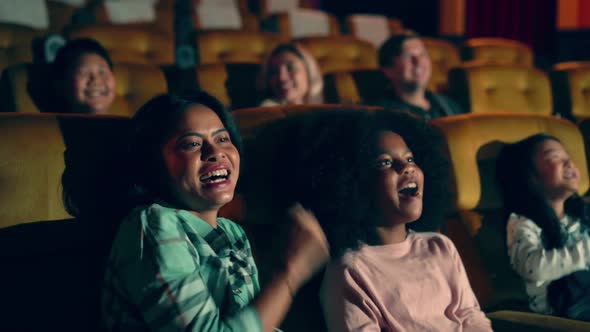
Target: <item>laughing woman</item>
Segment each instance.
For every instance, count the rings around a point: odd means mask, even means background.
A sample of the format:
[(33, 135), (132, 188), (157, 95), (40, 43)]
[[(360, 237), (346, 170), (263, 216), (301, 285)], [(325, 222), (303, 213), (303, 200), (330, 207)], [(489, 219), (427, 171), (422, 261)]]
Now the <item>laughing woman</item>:
[(239, 225), (218, 216), (219, 209), (232, 200), (240, 172), (240, 139), (230, 116), (216, 99), (205, 93), (184, 96), (162, 95), (154, 98), (141, 108), (133, 119), (130, 145), (136, 202), (136, 206), (123, 221), (113, 245), (106, 274), (103, 301), (103, 318), (108, 330), (134, 331), (141, 330), (170, 331), (270, 331), (279, 324), (287, 311), (296, 292), (328, 258), (327, 242), (320, 227), (312, 216), (301, 208), (292, 208), (290, 214), (294, 221), (284, 269), (275, 275), (266, 288), (260, 290), (257, 270), (246, 235)]
[(265, 60), (258, 78), (258, 89), (264, 99), (260, 106), (292, 105), (309, 104), (319, 104), (323, 102), (323, 81), (318, 63), (312, 55), (300, 45), (296, 43), (289, 43), (287, 44), (282, 44), (273, 49)]

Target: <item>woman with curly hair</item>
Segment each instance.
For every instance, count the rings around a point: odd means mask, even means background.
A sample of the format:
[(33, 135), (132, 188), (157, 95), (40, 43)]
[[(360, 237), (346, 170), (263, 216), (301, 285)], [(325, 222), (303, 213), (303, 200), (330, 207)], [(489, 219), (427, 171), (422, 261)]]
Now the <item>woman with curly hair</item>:
[(317, 62), (309, 52), (300, 45), (296, 43), (280, 44), (272, 50), (265, 60), (258, 78), (258, 89), (262, 95), (263, 100), (260, 106), (290, 105), (305, 104), (317, 104), (323, 102), (323, 80)]
[(575, 319), (590, 321), (590, 273), (587, 269), (590, 265), (590, 217), (587, 206), (577, 192), (580, 182), (580, 173), (567, 151), (557, 138), (546, 134), (536, 134), (515, 143), (505, 146), (498, 157), (497, 166), (498, 177), (502, 190), (507, 221), (507, 245), (511, 263), (514, 269), (524, 280), (530, 307), (533, 311), (546, 314), (555, 314)]
[(337, 110), (333, 112), (322, 112), (286, 120), (261, 133), (257, 138), (261, 145), (280, 135), (295, 137), (291, 142), (275, 144), (271, 150), (262, 149), (254, 163), (268, 164), (270, 159), (281, 167), (264, 168), (267, 186), (260, 188), (273, 197), (256, 198), (280, 209), (298, 200), (316, 216), (326, 233), (334, 259), (327, 268), (321, 289), (321, 302), (329, 331), (375, 331), (436, 330), (491, 331), (490, 323), (481, 310), (469, 282), (460, 258), (452, 242), (440, 233), (417, 233), (412, 228), (435, 229), (439, 226), (430, 224), (432, 217), (442, 213), (437, 204), (445, 194), (448, 164), (440, 148), (441, 138), (424, 121), (405, 113), (388, 111), (370, 112)]

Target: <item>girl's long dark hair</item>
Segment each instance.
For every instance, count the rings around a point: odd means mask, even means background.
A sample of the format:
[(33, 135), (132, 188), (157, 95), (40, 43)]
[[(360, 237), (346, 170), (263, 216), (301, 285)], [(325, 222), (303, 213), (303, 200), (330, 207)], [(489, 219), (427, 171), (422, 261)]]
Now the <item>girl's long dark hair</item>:
[[(566, 238), (561, 230), (559, 218), (549, 204), (545, 196), (533, 179), (537, 174), (535, 163), (535, 157), (538, 151), (540, 144), (547, 140), (559, 141), (556, 137), (541, 133), (529, 137), (513, 144), (508, 145), (503, 148), (497, 160), (497, 177), (501, 188), (507, 221), (509, 213), (516, 213), (526, 217), (538, 225), (542, 229), (543, 244), (546, 249), (563, 248)], [(589, 225), (588, 209), (579, 195), (575, 194), (566, 200), (564, 209), (566, 214), (580, 218), (582, 223)]]
[[(538, 174), (535, 165), (535, 157), (538, 152), (540, 144), (547, 140), (560, 141), (555, 137), (541, 133), (529, 137), (516, 143), (506, 146), (501, 152), (497, 161), (497, 177), (501, 186), (505, 210), (505, 220), (508, 220), (509, 213), (516, 213), (526, 217), (531, 220), (542, 230), (541, 234), (544, 248), (548, 250), (563, 248), (567, 239), (567, 234), (562, 231), (559, 218), (549, 204), (541, 189), (534, 182), (532, 178)], [(588, 280), (588, 271), (578, 271), (551, 282), (547, 289), (547, 299), (557, 315), (565, 316), (568, 309), (584, 291), (577, 286), (580, 280)], [(579, 195), (575, 194), (565, 201), (564, 212), (569, 215), (580, 218), (580, 222), (586, 225), (590, 225), (590, 220), (587, 206)]]

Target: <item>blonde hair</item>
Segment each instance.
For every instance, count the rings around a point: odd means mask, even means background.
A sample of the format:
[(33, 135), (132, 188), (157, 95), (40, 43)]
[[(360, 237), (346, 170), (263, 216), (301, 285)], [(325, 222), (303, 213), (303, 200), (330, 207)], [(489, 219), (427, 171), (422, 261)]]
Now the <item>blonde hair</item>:
[(271, 90), (268, 77), (270, 64), (273, 57), (281, 53), (286, 52), (292, 53), (303, 61), (307, 74), (309, 87), (304, 99), (304, 104), (316, 104), (323, 103), (323, 80), (322, 75), (319, 69), (319, 65), (315, 59), (304, 47), (297, 43), (287, 43), (276, 46), (266, 57), (262, 65), (257, 81), (257, 89), (263, 98), (270, 98), (274, 99), (274, 95)]

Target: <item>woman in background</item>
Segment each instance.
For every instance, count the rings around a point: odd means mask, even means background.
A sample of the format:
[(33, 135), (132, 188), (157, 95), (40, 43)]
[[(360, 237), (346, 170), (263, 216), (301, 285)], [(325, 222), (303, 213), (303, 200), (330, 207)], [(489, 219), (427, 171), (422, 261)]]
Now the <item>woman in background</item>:
[(261, 106), (291, 105), (310, 104), (318, 104), (323, 102), (323, 80), (317, 62), (310, 53), (300, 45), (293, 43), (282, 44), (273, 49), (264, 62), (258, 80), (258, 88), (263, 98)]

